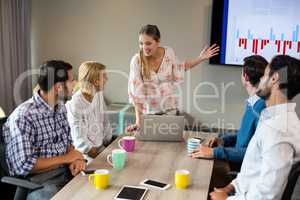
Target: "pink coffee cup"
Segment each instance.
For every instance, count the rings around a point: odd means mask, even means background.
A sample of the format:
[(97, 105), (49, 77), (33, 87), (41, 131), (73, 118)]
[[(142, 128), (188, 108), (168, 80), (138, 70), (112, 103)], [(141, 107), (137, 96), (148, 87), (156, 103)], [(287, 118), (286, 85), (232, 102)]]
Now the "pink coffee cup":
[(135, 148), (135, 137), (133, 136), (126, 136), (122, 138), (118, 141), (118, 144), (120, 148), (125, 150), (127, 152), (133, 152)]

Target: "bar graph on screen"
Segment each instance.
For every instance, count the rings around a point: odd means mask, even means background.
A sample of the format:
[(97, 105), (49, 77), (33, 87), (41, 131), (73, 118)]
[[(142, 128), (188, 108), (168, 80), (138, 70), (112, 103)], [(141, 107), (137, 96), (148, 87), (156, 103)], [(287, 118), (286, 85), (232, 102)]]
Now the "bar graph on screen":
[(238, 0), (230, 0), (228, 6), (228, 20), (227, 27), (226, 54), (225, 63), (238, 64), (242, 64), (245, 57), (251, 55), (261, 55), (270, 61), (275, 55), (280, 54), (289, 55), (300, 59), (300, 13), (298, 9), (300, 6), (300, 0), (288, 0), (284, 1), (276, 0), (269, 1), (263, 0), (264, 1), (256, 0), (246, 0), (242, 1)]
[(238, 29), (236, 32), (236, 40), (237, 38), (236, 44), (238, 48), (242, 48), (245, 50), (251, 51), (252, 54), (259, 54), (261, 50), (262, 51), (268, 46), (274, 50), (274, 53), (286, 55), (288, 50), (293, 50), (297, 52), (298, 53), (300, 53), (299, 29), (299, 28), (299, 25), (296, 25), (295, 30), (292, 31), (292, 37), (289, 41), (289, 39), (285, 39), (285, 35), (280, 33), (280, 37), (276, 37), (276, 36), (273, 31), (273, 28), (270, 29), (270, 37), (268, 38), (254, 38), (253, 35), (249, 29), (247, 37), (240, 37), (239, 33), (240, 33)]

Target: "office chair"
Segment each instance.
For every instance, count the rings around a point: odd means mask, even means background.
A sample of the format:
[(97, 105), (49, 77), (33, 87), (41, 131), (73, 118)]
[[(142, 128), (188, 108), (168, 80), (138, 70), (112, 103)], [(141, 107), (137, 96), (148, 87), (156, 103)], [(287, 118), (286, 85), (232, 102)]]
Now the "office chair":
[(241, 163), (228, 162), (230, 167), (230, 171), (226, 174), (226, 178), (229, 180), (231, 180), (231, 181), (235, 179), (240, 171), (241, 167)]
[(300, 161), (299, 161), (293, 165), (288, 177), (288, 181), (283, 194), (281, 200), (290, 200), (293, 194), (295, 186), (296, 186), (297, 181), (300, 174)]
[(7, 119), (7, 117), (4, 118), (0, 118), (0, 155), (1, 163), (0, 168), (1, 188), (5, 190), (6, 191), (4, 199), (12, 199), (12, 196), (14, 196), (13, 199), (16, 200), (25, 200), (29, 191), (38, 189), (44, 187), (41, 185), (37, 184), (25, 179), (26, 178), (10, 176), (8, 172), (8, 168), (5, 157), (5, 144), (3, 139), (2, 130), (3, 126)]
[(4, 118), (6, 116), (4, 111), (0, 106), (0, 118)]

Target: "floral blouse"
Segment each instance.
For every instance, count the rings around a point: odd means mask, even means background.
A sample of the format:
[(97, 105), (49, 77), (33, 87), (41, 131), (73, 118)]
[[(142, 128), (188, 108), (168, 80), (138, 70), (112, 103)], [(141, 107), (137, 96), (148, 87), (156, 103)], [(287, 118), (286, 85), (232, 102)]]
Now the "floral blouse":
[(131, 60), (130, 67), (129, 81), (128, 86), (129, 102), (134, 104), (139, 102), (142, 106), (142, 114), (154, 114), (168, 111), (169, 110), (177, 109), (178, 103), (178, 91), (180, 91), (179, 85), (178, 83), (182, 82), (184, 78), (184, 64), (178, 62), (175, 53), (173, 49), (169, 47), (164, 47), (165, 53), (162, 61), (157, 73), (152, 71), (149, 79), (144, 79), (142, 76), (139, 54), (134, 55)]

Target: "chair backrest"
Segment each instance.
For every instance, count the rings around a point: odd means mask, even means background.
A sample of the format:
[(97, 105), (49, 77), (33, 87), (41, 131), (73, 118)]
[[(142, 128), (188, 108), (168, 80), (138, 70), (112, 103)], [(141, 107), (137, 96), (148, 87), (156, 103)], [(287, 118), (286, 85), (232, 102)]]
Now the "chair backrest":
[(0, 106), (0, 118), (4, 118), (6, 116), (4, 111)]
[[(0, 118), (0, 180), (1, 180), (3, 176), (7, 176), (9, 175), (8, 170), (8, 168), (5, 157), (5, 145), (3, 139), (3, 126), (5, 123), (7, 119), (7, 117), (3, 117), (5, 118)], [(16, 186), (11, 185), (1, 182), (0, 181), (0, 185), (1, 189), (5, 191), (4, 194), (1, 194), (1, 198), (4, 199), (10, 200), (14, 199), (16, 188)]]
[(3, 126), (5, 123), (7, 119), (7, 117), (3, 118), (0, 118), (0, 178), (2, 178), (4, 176), (8, 175), (8, 168), (5, 157), (5, 145), (3, 139)]
[(288, 181), (285, 189), (281, 199), (284, 200), (290, 200), (293, 194), (294, 189), (297, 182), (298, 178), (300, 174), (300, 161), (299, 161), (293, 165), (288, 177)]

